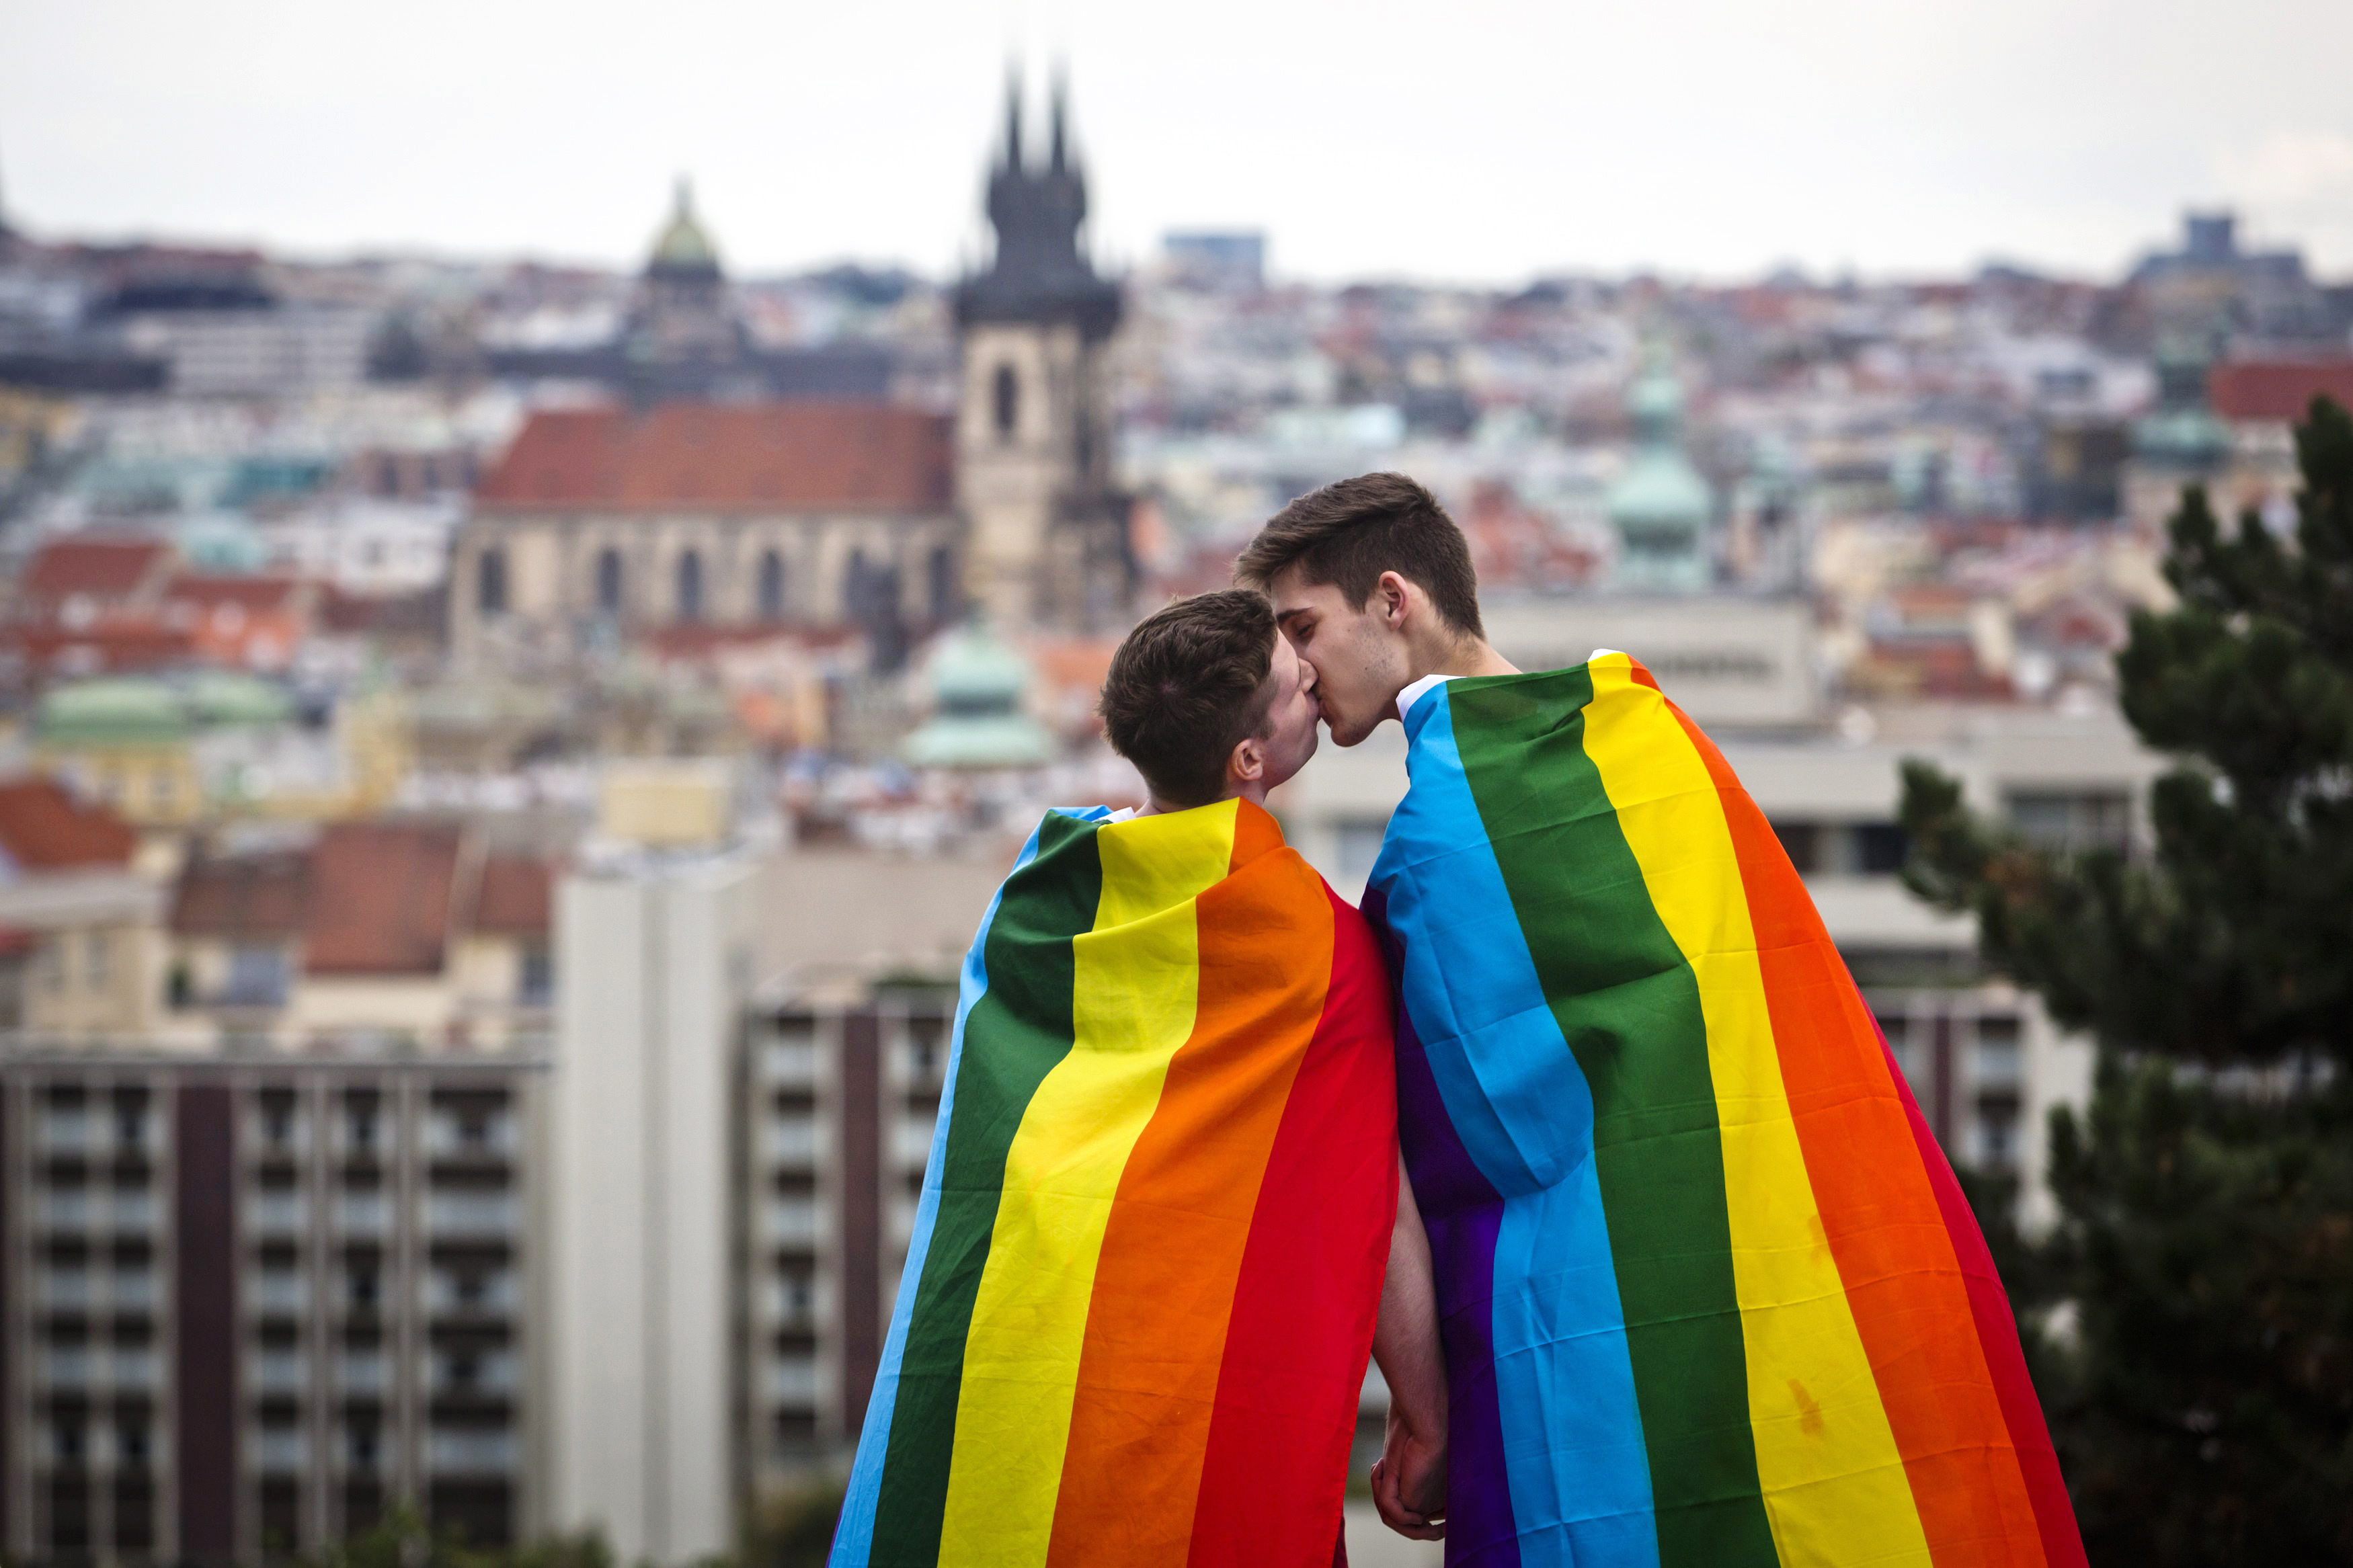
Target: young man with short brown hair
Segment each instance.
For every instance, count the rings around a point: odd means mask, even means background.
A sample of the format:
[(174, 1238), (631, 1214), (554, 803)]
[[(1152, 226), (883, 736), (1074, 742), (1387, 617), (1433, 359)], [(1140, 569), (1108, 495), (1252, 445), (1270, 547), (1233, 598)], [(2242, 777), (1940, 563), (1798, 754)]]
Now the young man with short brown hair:
[(1628, 1568), (1919, 1562), (1975, 1554), (2023, 1563), (2082, 1562), (2065, 1493), (1985, 1247), (1802, 883), (1722, 756), (1631, 658), (1604, 650), (1571, 668), (1522, 675), (1484, 641), (1466, 542), (1428, 490), (1402, 475), (1371, 473), (1294, 500), (1241, 553), (1237, 580), (1267, 592), (1285, 636), (1310, 667), (1335, 740), (1353, 746), (1393, 716), (1406, 728), (1409, 787), (1388, 824), (1363, 900), (1396, 976), (1398, 1137), (1427, 1233), (1450, 1394), (1441, 1425), (1396, 1408), (1373, 1492), (1384, 1520), (1408, 1534), (1446, 1534), (1451, 1562)]
[(1267, 600), (1254, 593), (1229, 589), (1176, 601), (1139, 623), (1114, 654), (1098, 704), (1110, 744), (1139, 769), (1151, 793), (1153, 810), (1184, 809), (1238, 795), (1263, 804), (1265, 792), (1295, 773), (1315, 750), (1318, 710), (1312, 672), (1280, 637)]
[(1392, 1261), (1423, 1242), (1397, 1154), (1392, 992), (1369, 925), (1288, 845), (1262, 801), (1314, 753), (1319, 716), (1313, 673), (1281, 636), (1261, 595), (1229, 590), (1176, 603), (1146, 618), (1115, 653), (1100, 704), (1111, 741), (1142, 772), (1150, 797), (1143, 809), (1049, 812), (1001, 889), (967, 957), (936, 1129), (902, 1284), (830, 1557), (835, 1568), (947, 1562), (1065, 1562), (1113, 1568), (1324, 1568), (1345, 1562), (1342, 1503), (1367, 1356), (1379, 1355), (1405, 1405), (1442, 1425), (1443, 1376), (1434, 1354), (1401, 1363), (1388, 1342), (1435, 1343), (1427, 1258)]

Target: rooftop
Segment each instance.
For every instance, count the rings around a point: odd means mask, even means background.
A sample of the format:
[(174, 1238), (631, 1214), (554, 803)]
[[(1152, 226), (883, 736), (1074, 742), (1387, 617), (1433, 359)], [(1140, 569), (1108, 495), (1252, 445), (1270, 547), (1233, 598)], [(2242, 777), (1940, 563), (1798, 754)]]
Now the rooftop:
[(885, 405), (808, 402), (738, 405), (670, 404), (637, 416), (617, 407), (535, 413), (484, 482), (478, 496), (484, 506), (606, 510), (849, 510), (940, 514), (952, 505), (951, 423), (944, 417)]
[(175, 886), (169, 923), (174, 934), (242, 941), (290, 941), (303, 931), (309, 904), (308, 849), (256, 854), (193, 857), (183, 869)]
[(2312, 397), (2324, 395), (2353, 410), (2353, 359), (2313, 359), (2309, 360), (2246, 361), (2217, 364), (2211, 373), (2210, 397), (2214, 411), (2225, 420), (2300, 422), (2307, 416)]
[(501, 935), (544, 936), (552, 931), (554, 868), (548, 862), (522, 856), (493, 854), (484, 859), (471, 928), (477, 931)]
[(138, 591), (168, 559), (172, 548), (164, 541), (142, 538), (68, 538), (50, 541), (36, 552), (18, 582), (18, 594), (25, 598), (52, 602), (78, 594), (102, 598), (124, 598)]
[(183, 699), (166, 681), (148, 677), (121, 676), (87, 679), (53, 688), (42, 697), (35, 717), (36, 740), (49, 745), (99, 744), (116, 745), (169, 744), (185, 738), (190, 725)]
[(304, 930), (305, 970), (313, 975), (436, 974), (442, 970), (450, 926), (460, 844), (459, 829), (437, 824), (338, 823), (325, 829), (311, 854), (309, 914)]
[(101, 806), (79, 801), (56, 782), (39, 777), (0, 783), (0, 849), (16, 868), (36, 872), (127, 865), (135, 847), (136, 836), (128, 825)]

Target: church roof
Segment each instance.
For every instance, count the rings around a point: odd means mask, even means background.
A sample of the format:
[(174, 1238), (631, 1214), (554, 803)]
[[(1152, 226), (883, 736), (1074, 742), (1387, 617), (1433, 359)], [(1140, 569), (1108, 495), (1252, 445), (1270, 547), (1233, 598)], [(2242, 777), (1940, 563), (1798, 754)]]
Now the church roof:
[(1096, 274), (1082, 240), (1089, 203), (1084, 173), (1069, 142), (1065, 96), (1059, 82), (1054, 89), (1047, 154), (1042, 167), (1024, 153), (1018, 83), (1009, 86), (1004, 144), (988, 179), (986, 204), (996, 243), (988, 268), (960, 280), (955, 291), (955, 309), (960, 322), (1076, 323), (1090, 339), (1104, 338), (1115, 328), (1123, 310), (1119, 285)]
[(2240, 360), (2215, 365), (2211, 373), (2210, 392), (2212, 408), (2224, 418), (2241, 421), (2300, 422), (2307, 416), (2312, 397), (2325, 394), (2348, 408), (2353, 408), (2353, 359)]
[(716, 276), (720, 270), (716, 248), (693, 210), (691, 183), (682, 178), (678, 182), (672, 216), (655, 243), (648, 266), (649, 274)]
[(637, 415), (615, 407), (535, 413), (480, 487), (478, 500), (488, 507), (603, 510), (858, 511), (943, 515), (952, 508), (952, 423), (947, 417), (885, 405), (807, 402), (748, 405), (670, 404)]

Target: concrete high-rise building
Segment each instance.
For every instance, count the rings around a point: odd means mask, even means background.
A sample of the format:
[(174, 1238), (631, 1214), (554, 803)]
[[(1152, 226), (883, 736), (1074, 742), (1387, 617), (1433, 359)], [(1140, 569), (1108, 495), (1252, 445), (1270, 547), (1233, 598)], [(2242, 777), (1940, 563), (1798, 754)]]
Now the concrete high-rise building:
[(942, 1094), (955, 994), (944, 985), (860, 983), (792, 990), (755, 1008), (747, 1019), (737, 1108), (740, 1342), (740, 1484), (747, 1502), (793, 1484), (855, 1442), (880, 1360)]
[(558, 1528), (600, 1530), (622, 1560), (679, 1563), (729, 1551), (737, 1521), (733, 1351), (736, 1317), (731, 1134), (737, 1047), (754, 976), (757, 860), (724, 837), (725, 811), (712, 808), (724, 780), (687, 774), (607, 783), (605, 826), (637, 829), (632, 838), (593, 843), (558, 889), (556, 923), (559, 999), (549, 1168), (548, 1437), (552, 1449), (550, 1514)]

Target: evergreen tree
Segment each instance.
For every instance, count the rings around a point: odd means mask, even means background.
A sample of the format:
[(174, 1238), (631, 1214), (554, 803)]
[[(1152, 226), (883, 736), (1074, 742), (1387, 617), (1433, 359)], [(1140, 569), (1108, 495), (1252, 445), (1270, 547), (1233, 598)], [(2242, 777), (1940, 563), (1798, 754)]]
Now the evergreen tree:
[(2137, 615), (2117, 663), (2123, 711), (2147, 743), (2177, 760), (2151, 794), (2152, 853), (2038, 850), (1964, 808), (1958, 784), (1921, 763), (1906, 764), (1904, 816), (1914, 847), (1906, 881), (1928, 900), (1977, 914), (1985, 961), (2039, 994), (2058, 1023), (2093, 1035), (2101, 1057), (2089, 1115), (2053, 1114), (2052, 1174), (2062, 1220), (2046, 1241), (2013, 1247), (2012, 1292), (2094, 1562), (2138, 1564), (2353, 1562), (2353, 417), (2318, 399), (2296, 438), (2303, 483), (2294, 539), (2281, 540), (2252, 512), (2226, 531), (2199, 486), (2185, 490), (2165, 565), (2179, 605)]

